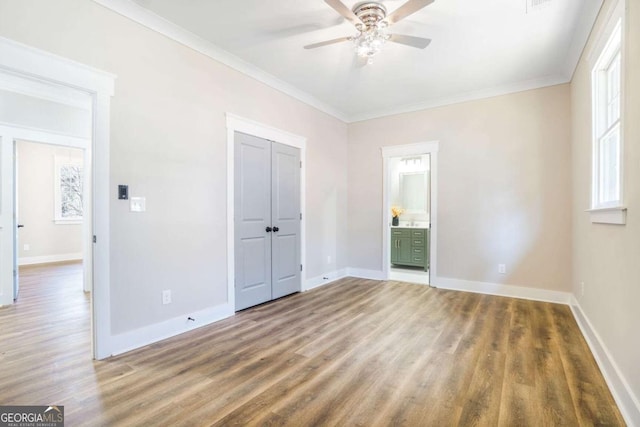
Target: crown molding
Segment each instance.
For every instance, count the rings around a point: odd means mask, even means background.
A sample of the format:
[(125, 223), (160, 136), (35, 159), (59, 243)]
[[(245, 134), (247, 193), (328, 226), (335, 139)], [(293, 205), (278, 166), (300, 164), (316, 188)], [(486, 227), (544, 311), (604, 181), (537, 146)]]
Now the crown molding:
[(567, 83), (571, 81), (564, 76), (560, 75), (551, 76), (519, 82), (476, 91), (468, 92), (452, 96), (433, 99), (418, 103), (367, 112), (350, 116), (350, 123), (369, 120), (389, 116), (420, 111), (433, 108), (488, 98), (514, 93)]
[(348, 123), (348, 116), (341, 111), (319, 100), (306, 92), (302, 91), (236, 56), (218, 47), (212, 43), (193, 33), (171, 22), (149, 10), (130, 0), (93, 0), (97, 3), (111, 10), (194, 50), (228, 66), (254, 79), (319, 110), (343, 121)]
[(460, 103), (561, 84), (570, 82), (596, 18), (603, 0), (588, 0), (595, 5), (579, 18), (565, 63), (558, 74), (464, 93), (446, 97), (430, 99), (418, 103), (414, 103), (382, 109), (350, 114), (336, 108), (264, 71), (191, 32), (171, 22), (136, 3), (132, 0), (92, 0), (95, 2), (115, 12), (194, 50), (228, 66), (252, 78), (346, 123), (351, 123)]

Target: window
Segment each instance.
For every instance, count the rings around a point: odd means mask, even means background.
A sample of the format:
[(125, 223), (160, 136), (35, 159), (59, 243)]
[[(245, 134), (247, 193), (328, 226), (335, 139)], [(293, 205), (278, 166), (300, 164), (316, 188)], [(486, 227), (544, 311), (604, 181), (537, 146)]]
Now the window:
[(57, 224), (76, 224), (82, 222), (83, 214), (83, 168), (81, 160), (67, 157), (55, 156), (55, 186), (54, 190), (55, 200), (55, 212), (54, 219)]
[(605, 34), (609, 36), (601, 49), (592, 71), (593, 115), (593, 148), (591, 209), (593, 222), (624, 223), (624, 209), (622, 205), (623, 186), (622, 177), (622, 90), (622, 20), (620, 16), (615, 14), (611, 19), (610, 31)]

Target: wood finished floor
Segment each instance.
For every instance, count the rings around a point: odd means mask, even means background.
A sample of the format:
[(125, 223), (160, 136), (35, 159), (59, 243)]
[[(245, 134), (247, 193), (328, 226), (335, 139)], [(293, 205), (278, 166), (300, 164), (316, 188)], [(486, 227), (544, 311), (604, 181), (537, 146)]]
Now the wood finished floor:
[(226, 320), (105, 361), (89, 360), (89, 301), (81, 290), (81, 267), (78, 263), (22, 268), (22, 292), (18, 304), (0, 310), (0, 404), (64, 404), (67, 425), (151, 426), (248, 425), (424, 426), (475, 425), (480, 426), (625, 425), (567, 306), (436, 289), (403, 283), (349, 279), (244, 311)]

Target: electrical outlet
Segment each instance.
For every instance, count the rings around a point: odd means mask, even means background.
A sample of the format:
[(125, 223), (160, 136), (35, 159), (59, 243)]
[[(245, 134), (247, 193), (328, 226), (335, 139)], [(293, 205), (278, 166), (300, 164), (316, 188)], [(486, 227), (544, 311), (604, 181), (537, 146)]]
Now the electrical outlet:
[(25, 252), (26, 251), (30, 251), (30, 244), (24, 244), (23, 248)]
[(498, 267), (498, 273), (501, 274), (506, 274), (506, 265), (504, 264), (499, 264)]
[(584, 282), (580, 282), (581, 290), (580, 288), (581, 296), (584, 296), (585, 290), (585, 284)]
[(330, 264), (331, 262), (331, 257), (329, 254), (327, 257), (327, 264)]
[(162, 293), (162, 301), (163, 305), (169, 304), (172, 302), (171, 295), (171, 290), (163, 290)]

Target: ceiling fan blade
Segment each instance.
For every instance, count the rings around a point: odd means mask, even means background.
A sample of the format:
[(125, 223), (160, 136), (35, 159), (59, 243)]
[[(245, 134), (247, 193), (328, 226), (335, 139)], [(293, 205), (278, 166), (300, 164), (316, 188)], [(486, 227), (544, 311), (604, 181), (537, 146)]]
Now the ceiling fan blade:
[(431, 39), (412, 36), (396, 34), (391, 34), (389, 40), (389, 41), (406, 45), (417, 48), (423, 49), (427, 47), (431, 43)]
[(316, 43), (304, 46), (304, 49), (312, 49), (325, 46), (328, 45), (342, 42), (351, 40), (351, 37), (342, 37), (340, 38), (334, 39)]
[(363, 24), (361, 20), (355, 15), (351, 9), (350, 9), (343, 3), (339, 0), (326, 0), (324, 1), (341, 15), (348, 20), (354, 25)]
[(432, 3), (435, 0), (409, 0), (401, 6), (388, 16), (387, 16), (386, 20), (390, 26), (391, 25), (396, 23), (410, 15), (418, 11)]

